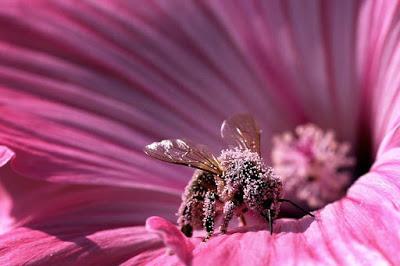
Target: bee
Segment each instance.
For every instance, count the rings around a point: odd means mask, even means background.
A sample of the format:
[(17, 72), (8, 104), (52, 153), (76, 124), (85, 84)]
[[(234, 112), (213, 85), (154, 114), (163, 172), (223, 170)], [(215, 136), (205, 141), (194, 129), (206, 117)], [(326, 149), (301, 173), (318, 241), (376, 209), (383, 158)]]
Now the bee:
[(178, 212), (178, 224), (185, 235), (191, 237), (194, 229), (200, 229), (204, 228), (207, 233), (205, 240), (209, 239), (214, 233), (215, 219), (218, 215), (222, 215), (222, 222), (219, 229), (222, 234), (226, 233), (228, 225), (234, 215), (238, 216), (242, 224), (245, 224), (244, 213), (250, 210), (259, 215), (268, 223), (270, 233), (273, 233), (273, 223), (279, 213), (281, 202), (289, 202), (309, 215), (314, 216), (289, 200), (282, 199), (282, 183), (280, 179), (274, 172), (272, 168), (265, 165), (260, 153), (260, 135), (261, 131), (253, 117), (249, 114), (237, 114), (224, 121), (221, 127), (221, 137), (227, 143), (229, 148), (221, 151), (221, 155), (216, 157), (203, 145), (197, 144), (185, 139), (178, 139), (164, 140), (147, 145), (144, 150), (146, 154), (161, 161), (188, 166), (196, 169), (182, 196), (182, 202)]

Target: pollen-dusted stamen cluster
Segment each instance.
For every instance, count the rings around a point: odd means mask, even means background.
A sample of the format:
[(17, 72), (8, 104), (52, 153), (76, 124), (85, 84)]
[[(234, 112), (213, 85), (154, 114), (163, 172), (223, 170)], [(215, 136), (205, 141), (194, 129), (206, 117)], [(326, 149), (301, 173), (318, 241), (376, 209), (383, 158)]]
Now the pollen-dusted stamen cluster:
[(296, 127), (296, 135), (289, 133), (285, 133), (275, 137), (273, 141), (272, 158), (273, 166), (275, 170), (280, 176), (283, 182), (285, 191), (285, 197), (293, 200), (310, 208), (319, 208), (326, 204), (339, 198), (344, 192), (346, 187), (351, 180), (351, 169), (355, 163), (355, 159), (349, 156), (350, 146), (346, 143), (338, 143), (335, 139), (335, 134), (331, 131), (324, 132), (319, 128), (311, 124)]
[(271, 167), (266, 166), (258, 154), (247, 149), (245, 150), (237, 148), (222, 151), (219, 160), (224, 170), (223, 180), (224, 186), (218, 186), (218, 191), (224, 201), (233, 200), (238, 205), (244, 202), (246, 206), (264, 215), (264, 211), (268, 208), (272, 209), (273, 218), (279, 213), (279, 204), (278, 200), (281, 195), (281, 189), (282, 185), (280, 180), (274, 173)]

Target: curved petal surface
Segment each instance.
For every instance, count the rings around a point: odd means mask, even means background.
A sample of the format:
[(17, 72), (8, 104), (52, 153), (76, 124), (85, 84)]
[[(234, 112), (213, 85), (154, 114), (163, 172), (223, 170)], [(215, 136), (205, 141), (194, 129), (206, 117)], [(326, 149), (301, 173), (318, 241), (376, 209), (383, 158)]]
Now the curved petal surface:
[(168, 194), (157, 191), (104, 186), (72, 185), (59, 184), (25, 178), (14, 173), (9, 164), (0, 168), (1, 215), (0, 265), (70, 265), (77, 264), (81, 265), (118, 264), (132, 260), (148, 262), (153, 254), (166, 253), (160, 240), (147, 232), (142, 225), (147, 217), (157, 214), (175, 220), (174, 214), (180, 202), (180, 198), (173, 194)]
[[(214, 150), (220, 147), (217, 130), (224, 119), (237, 112), (246, 111), (254, 114), (264, 131), (263, 138), (270, 137), (273, 132), (291, 129), (302, 122), (311, 121), (323, 127), (334, 128), (345, 140), (354, 141), (357, 126), (360, 88), (355, 70), (355, 32), (359, 25), (358, 14), (362, 6), (358, 1), (308, 1), (304, 3), (275, 1), (269, 3), (242, 1), (235, 2), (213, 1), (105, 1), (20, 1), (3, 1), (0, 10), (0, 94), (0, 140), (16, 152), (14, 168), (27, 176), (61, 182), (90, 183), (140, 187), (149, 187), (172, 191), (181, 191), (190, 172), (151, 161), (142, 154), (143, 145), (165, 138), (186, 137), (211, 145)], [(268, 151), (269, 143), (264, 140), (263, 151)]]
[[(400, 24), (399, 5), (397, 1), (384, 1), (380, 2), (366, 1), (360, 10), (359, 18), (361, 22), (358, 30), (357, 37), (358, 41), (357, 45), (358, 75), (362, 78), (360, 84), (363, 91), (363, 118), (372, 131), (373, 142), (374, 150), (376, 150), (387, 133), (395, 127), (400, 121), (400, 79), (398, 74), (400, 67)], [(364, 134), (367, 132), (360, 132)]]
[(180, 202), (180, 196), (149, 190), (103, 186), (69, 185), (57, 184), (25, 178), (14, 173), (10, 166), (6, 165), (0, 169), (0, 185), (3, 205), (1, 209), (3, 218), (1, 222), (3, 232), (19, 226), (26, 226), (34, 228), (44, 223), (48, 224), (52, 223), (60, 225), (74, 225), (75, 227), (90, 228), (94, 231), (100, 228), (113, 228), (125, 226), (143, 225), (147, 217), (154, 215), (162, 215), (168, 219), (175, 220), (175, 214)]
[(143, 227), (129, 227), (92, 232), (72, 227), (65, 226), (63, 227), (51, 227), (52, 234), (39, 230), (22, 227), (15, 229), (4, 235), (0, 236), (0, 264), (5, 265), (78, 265), (118, 265), (139, 254), (144, 254), (153, 252), (159, 250), (163, 250), (160, 240), (147, 233)]

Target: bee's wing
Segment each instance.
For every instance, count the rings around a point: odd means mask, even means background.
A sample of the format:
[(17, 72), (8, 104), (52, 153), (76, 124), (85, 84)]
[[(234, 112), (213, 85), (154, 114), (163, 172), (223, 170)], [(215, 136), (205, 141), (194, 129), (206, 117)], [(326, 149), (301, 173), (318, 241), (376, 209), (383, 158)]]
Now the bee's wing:
[(159, 160), (171, 163), (184, 165), (202, 170), (213, 173), (217, 175), (223, 174), (218, 161), (212, 153), (208, 151), (204, 145), (195, 144), (187, 140), (181, 139), (173, 139), (171, 140), (164, 140), (159, 142), (155, 142), (146, 146), (144, 152), (148, 155)]
[(221, 127), (221, 135), (224, 141), (229, 145), (233, 146), (237, 146), (242, 149), (248, 149), (254, 152), (260, 153), (260, 135), (261, 131), (258, 126), (254, 118), (249, 114), (243, 113), (245, 114), (237, 114), (231, 117), (224, 121)]

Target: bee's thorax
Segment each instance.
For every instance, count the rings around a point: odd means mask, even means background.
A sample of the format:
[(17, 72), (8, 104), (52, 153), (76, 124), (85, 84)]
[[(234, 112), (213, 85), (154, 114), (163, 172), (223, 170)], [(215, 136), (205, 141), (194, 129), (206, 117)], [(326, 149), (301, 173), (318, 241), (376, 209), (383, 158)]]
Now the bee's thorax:
[(253, 209), (261, 209), (264, 201), (267, 200), (273, 201), (276, 206), (275, 211), (277, 214), (279, 206), (277, 201), (281, 194), (282, 186), (280, 179), (276, 176), (271, 168), (266, 166), (258, 153), (247, 150), (236, 148), (234, 149), (223, 150), (219, 159), (224, 169), (224, 173), (222, 177), (224, 184), (218, 186), (218, 192), (225, 201), (230, 200), (239, 195), (246, 204)]

